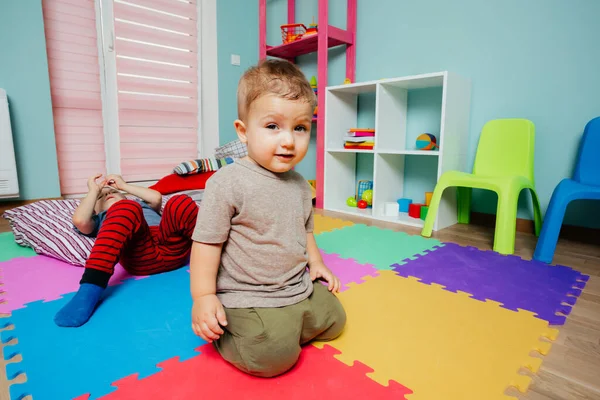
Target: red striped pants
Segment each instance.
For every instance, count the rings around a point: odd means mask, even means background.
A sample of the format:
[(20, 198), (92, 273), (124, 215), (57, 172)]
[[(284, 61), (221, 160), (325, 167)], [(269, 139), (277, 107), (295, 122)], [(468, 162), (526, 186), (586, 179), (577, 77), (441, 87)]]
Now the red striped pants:
[(187, 195), (175, 195), (168, 200), (164, 208), (159, 226), (148, 226), (143, 214), (140, 204), (132, 200), (121, 200), (110, 207), (103, 222), (85, 266), (85, 271), (81, 283), (92, 283), (105, 287), (113, 273), (116, 263), (120, 262), (124, 269), (133, 275), (148, 275), (170, 271), (181, 267), (188, 262), (192, 243), (191, 237), (195, 227), (198, 210), (197, 204)]

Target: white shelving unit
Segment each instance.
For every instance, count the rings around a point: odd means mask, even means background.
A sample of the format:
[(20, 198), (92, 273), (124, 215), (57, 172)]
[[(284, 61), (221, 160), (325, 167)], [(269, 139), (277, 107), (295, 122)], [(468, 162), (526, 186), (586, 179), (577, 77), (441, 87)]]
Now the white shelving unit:
[[(471, 90), (469, 81), (451, 72), (442, 72), (327, 87), (326, 92), (324, 182), (324, 209), (383, 220), (416, 227), (423, 227), (423, 220), (410, 217), (404, 213), (391, 217), (384, 215), (384, 202), (395, 202), (404, 196), (406, 180), (415, 177), (405, 176), (405, 164), (408, 157), (428, 157), (427, 162), (437, 162), (437, 173), (432, 182), (427, 182), (432, 191), (439, 177), (447, 170), (466, 170), (466, 162)], [(412, 89), (441, 88), (441, 117), (439, 132), (429, 132), (436, 135), (439, 147), (437, 151), (416, 150), (414, 140), (409, 140), (424, 132), (407, 132), (407, 121), (410, 117), (409, 93)], [(343, 148), (344, 137), (348, 129), (358, 127), (358, 95), (375, 92), (375, 145), (373, 150), (352, 150)], [(355, 193), (357, 181), (357, 157), (361, 153), (373, 154), (373, 207), (366, 209), (346, 206), (346, 199)], [(444, 192), (433, 230), (438, 230), (457, 223), (456, 195), (455, 190), (449, 189)], [(413, 202), (423, 202), (425, 193), (422, 198), (414, 198)]]

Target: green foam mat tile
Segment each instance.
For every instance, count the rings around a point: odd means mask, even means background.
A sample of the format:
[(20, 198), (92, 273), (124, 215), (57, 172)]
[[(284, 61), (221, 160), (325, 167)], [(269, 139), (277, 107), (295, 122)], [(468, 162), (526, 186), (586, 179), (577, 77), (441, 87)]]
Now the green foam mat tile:
[(323, 251), (330, 254), (337, 254), (343, 258), (351, 258), (362, 264), (372, 264), (379, 270), (389, 270), (393, 269), (392, 265), (397, 263), (402, 265), (407, 262), (406, 259), (412, 259), (418, 255), (423, 255), (439, 247), (445, 246), (442, 242), (420, 236), (359, 224), (328, 232), (324, 232), (315, 236), (319, 248)]
[(9, 260), (18, 257), (31, 257), (36, 255), (35, 251), (28, 247), (21, 246), (16, 243), (14, 239), (14, 235), (8, 231), (4, 233), (0, 233), (0, 262)]

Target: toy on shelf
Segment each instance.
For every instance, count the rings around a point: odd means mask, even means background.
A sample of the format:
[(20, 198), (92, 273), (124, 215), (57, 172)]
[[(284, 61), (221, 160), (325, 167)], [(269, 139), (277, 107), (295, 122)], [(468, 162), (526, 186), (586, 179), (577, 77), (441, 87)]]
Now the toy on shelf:
[(296, 24), (285, 24), (280, 26), (281, 30), (283, 44), (290, 43), (299, 40), (303, 37), (306, 32), (306, 26), (303, 24), (294, 23)]
[(420, 207), (420, 219), (424, 221), (426, 219), (429, 207), (425, 205), (424, 205)]
[(433, 192), (425, 192), (425, 205), (428, 206), (430, 205)]
[(309, 27), (304, 35), (305, 36), (313, 35), (318, 33), (318, 26), (314, 21), (314, 15), (311, 24), (309, 24)]
[(375, 133), (375, 129), (357, 128), (350, 128), (344, 138), (344, 148), (347, 149), (368, 150), (372, 150), (374, 147)]
[(439, 147), (437, 143), (437, 138), (433, 135), (429, 133), (423, 133), (418, 136), (416, 140), (416, 148), (419, 150), (437, 150)]
[(412, 199), (406, 198), (402, 198), (398, 200), (397, 201), (397, 202), (399, 206), (399, 212), (405, 212), (405, 213), (409, 212), (409, 207), (412, 203)]
[(352, 83), (350, 78), (345, 78), (343, 82), (344, 85), (349, 84), (351, 84)]
[(399, 212), (399, 204), (396, 202), (388, 202), (384, 203), (384, 215), (387, 216), (397, 216)]
[[(360, 180), (357, 185), (357, 189), (355, 195), (347, 198), (346, 204), (351, 207), (368, 208), (372, 207), (372, 199), (373, 193), (372, 189), (373, 185), (373, 182), (368, 180)], [(364, 207), (360, 206), (364, 205)]]
[(368, 206), (372, 206), (372, 203), (373, 193), (372, 189), (368, 189), (364, 191), (363, 192), (361, 197), (361, 201), (362, 200), (366, 201)]
[(356, 194), (356, 199), (359, 200), (363, 198), (363, 193), (368, 190), (372, 190), (373, 188), (373, 182), (369, 180), (360, 180), (358, 182)]
[(420, 218), (421, 213), (421, 209), (424, 204), (416, 203), (411, 203), (409, 207), (409, 211), (408, 213), (410, 217), (415, 218)]

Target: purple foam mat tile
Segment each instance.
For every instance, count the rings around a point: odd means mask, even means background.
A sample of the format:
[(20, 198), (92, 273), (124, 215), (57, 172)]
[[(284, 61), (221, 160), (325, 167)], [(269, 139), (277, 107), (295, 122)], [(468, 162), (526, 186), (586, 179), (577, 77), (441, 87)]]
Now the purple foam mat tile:
[(565, 303), (572, 306), (576, 304), (577, 298), (573, 296), (567, 296), (562, 299), (562, 301)]
[(514, 310), (521, 309), (529, 311), (552, 324), (564, 324), (564, 318), (555, 314), (566, 310), (568, 306), (564, 306), (562, 302), (575, 303), (579, 294), (578, 289), (585, 285), (583, 274), (568, 267), (557, 267), (533, 260), (524, 260), (516, 256), (507, 256), (491, 251), (483, 251), (471, 246), (464, 247), (451, 243), (446, 243), (446, 245), (402, 265), (394, 263), (393, 267), (399, 276), (412, 276), (427, 284), (435, 283), (441, 285), (450, 292), (458, 290), (469, 293), (473, 298), (481, 301), (492, 300), (502, 304), (504, 308)]
[(570, 314), (572, 310), (572, 306), (566, 305), (561, 304), (559, 308), (555, 311), (558, 313), (561, 313), (566, 315)]
[(577, 281), (574, 283), (574, 287), (580, 289), (584, 289), (586, 285), (586, 282), (581, 281)]

